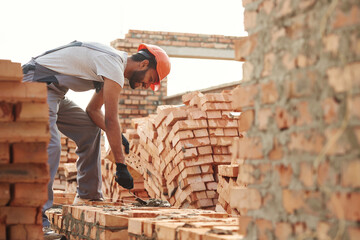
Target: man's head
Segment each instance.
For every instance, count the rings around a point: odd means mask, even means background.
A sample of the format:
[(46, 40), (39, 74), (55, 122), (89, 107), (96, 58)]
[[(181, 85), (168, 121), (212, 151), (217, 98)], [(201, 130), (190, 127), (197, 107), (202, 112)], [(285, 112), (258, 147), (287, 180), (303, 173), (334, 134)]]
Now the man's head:
[(137, 64), (137, 68), (133, 71), (129, 79), (130, 86), (134, 89), (140, 87), (146, 88), (151, 87), (156, 92), (160, 87), (160, 81), (164, 79), (169, 74), (171, 66), (169, 58), (163, 49), (153, 45), (141, 44), (138, 49), (138, 52), (130, 57), (131, 60)]

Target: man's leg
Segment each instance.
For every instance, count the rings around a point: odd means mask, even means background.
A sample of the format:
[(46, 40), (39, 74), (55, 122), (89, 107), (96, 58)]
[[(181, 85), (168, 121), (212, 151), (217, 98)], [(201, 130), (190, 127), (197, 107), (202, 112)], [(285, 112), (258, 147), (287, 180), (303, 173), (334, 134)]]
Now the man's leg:
[(50, 132), (51, 136), (47, 151), (48, 151), (48, 162), (50, 170), (50, 181), (48, 184), (48, 199), (43, 208), (43, 214), (42, 212), (43, 220), (43, 227), (50, 227), (50, 223), (45, 213), (46, 210), (52, 207), (53, 203), (53, 184), (55, 176), (57, 172), (60, 160), (61, 148), (61, 141), (60, 143), (61, 136), (56, 124), (58, 107), (60, 100), (63, 97), (51, 89), (48, 89), (48, 97), (47, 101), (49, 106), (49, 118)]
[(100, 147), (101, 131), (92, 121), (84, 110), (83, 110), (69, 99), (66, 98), (60, 102), (59, 108), (57, 124), (60, 131), (68, 137), (76, 142), (78, 147), (76, 152), (79, 157), (77, 161), (77, 177), (78, 187), (77, 191), (80, 198), (87, 199), (99, 199), (103, 197), (101, 187), (102, 182), (101, 173), (101, 151)]

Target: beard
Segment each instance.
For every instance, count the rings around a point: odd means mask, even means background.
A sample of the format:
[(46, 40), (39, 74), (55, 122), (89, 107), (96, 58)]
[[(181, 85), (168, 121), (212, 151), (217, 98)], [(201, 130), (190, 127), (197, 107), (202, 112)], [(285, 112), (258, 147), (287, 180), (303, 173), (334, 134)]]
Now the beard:
[(134, 71), (134, 72), (130, 78), (129, 80), (129, 84), (132, 89), (135, 89), (136, 88), (135, 84), (137, 83), (141, 83), (139, 84), (141, 85), (146, 73), (148, 69), (141, 71)]

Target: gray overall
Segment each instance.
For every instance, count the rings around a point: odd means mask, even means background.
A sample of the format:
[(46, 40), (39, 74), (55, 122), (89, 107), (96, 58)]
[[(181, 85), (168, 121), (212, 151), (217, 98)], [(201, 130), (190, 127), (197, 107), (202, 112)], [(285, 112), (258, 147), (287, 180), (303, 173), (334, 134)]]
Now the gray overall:
[[(58, 79), (62, 78), (62, 82), (67, 81), (72, 81), (76, 77), (61, 74), (44, 67), (35, 62), (36, 58), (67, 47), (78, 46), (82, 46), (107, 53), (113, 56), (115, 54), (81, 42), (74, 41), (74, 42), (56, 49), (51, 50), (41, 55), (34, 58), (28, 63), (23, 66), (24, 77), (23, 82), (35, 81), (48, 83), (47, 92), (47, 102), (49, 106), (49, 119), (51, 138), (48, 147), (48, 162), (50, 169), (50, 181), (48, 185), (48, 199), (43, 208), (43, 227), (49, 227), (50, 223), (44, 212), (53, 205), (53, 182), (59, 166), (61, 149), (61, 145), (60, 141), (61, 137), (60, 132), (76, 142), (78, 148), (76, 152), (79, 157), (76, 163), (77, 167), (77, 184), (78, 182), (77, 192), (80, 197), (86, 199), (97, 199), (102, 198), (101, 156), (100, 145), (101, 130), (94, 124), (85, 111), (84, 111), (72, 101), (65, 97), (68, 88), (59, 86)], [(91, 84), (90, 89), (100, 90), (103, 83), (97, 82), (87, 81)], [(74, 89), (77, 90), (90, 90), (88, 89)]]

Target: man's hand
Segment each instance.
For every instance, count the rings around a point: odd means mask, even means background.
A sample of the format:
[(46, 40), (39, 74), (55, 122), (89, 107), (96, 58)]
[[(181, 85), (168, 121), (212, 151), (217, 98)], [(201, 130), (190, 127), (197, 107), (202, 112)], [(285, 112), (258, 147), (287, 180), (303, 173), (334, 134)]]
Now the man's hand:
[(129, 143), (125, 136), (122, 134), (121, 133), (122, 139), (122, 145), (123, 145), (125, 149), (125, 153), (128, 154), (129, 154)]
[(120, 163), (116, 163), (117, 168), (116, 169), (115, 180), (118, 184), (124, 188), (128, 189), (132, 189), (134, 187), (133, 180), (133, 179), (127, 168), (127, 165)]

